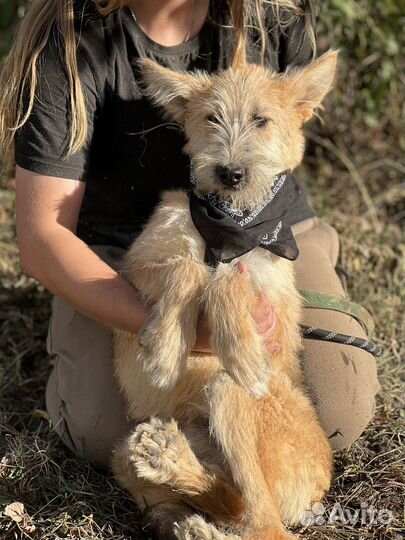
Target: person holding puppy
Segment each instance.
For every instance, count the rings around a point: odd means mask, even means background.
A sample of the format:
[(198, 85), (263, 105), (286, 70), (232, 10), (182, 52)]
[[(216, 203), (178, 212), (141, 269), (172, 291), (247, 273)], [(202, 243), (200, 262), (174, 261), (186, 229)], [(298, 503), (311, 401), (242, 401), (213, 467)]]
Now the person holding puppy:
[[(48, 351), (57, 358), (47, 385), (47, 408), (56, 431), (72, 452), (106, 468), (116, 441), (130, 430), (123, 399), (113, 377), (111, 327), (137, 334), (148, 319), (149, 309), (119, 273), (119, 259), (143, 227), (159, 200), (159, 193), (170, 188), (188, 188), (190, 167), (182, 149), (186, 141), (177, 125), (166, 121), (143, 95), (141, 76), (135, 60), (146, 57), (174, 70), (205, 70), (211, 73), (228, 67), (235, 37), (232, 22), (244, 6), (250, 20), (247, 28), (249, 61), (267, 65), (278, 73), (308, 63), (315, 55), (315, 7), (313, 1), (281, 0), (270, 3), (259, 0), (232, 1), (220, 0), (34, 0), (17, 36), (1, 78), (0, 117), (0, 143), (6, 161), (16, 163), (17, 232), (22, 268), (55, 294), (48, 336)], [(375, 395), (379, 388), (374, 358), (368, 353), (345, 345), (305, 340), (302, 360), (306, 381), (317, 408), (321, 422), (334, 449), (345, 448), (357, 439), (373, 416)], [(293, 176), (295, 196), (291, 202), (291, 224), (301, 254), (296, 263), (297, 287), (341, 297), (344, 291), (334, 270), (339, 250), (337, 231), (319, 219), (308, 204), (304, 190)], [(303, 323), (314, 326), (320, 325), (346, 334), (365, 335), (360, 325), (348, 314), (306, 308)], [(272, 340), (277, 318), (266, 298), (260, 297), (253, 318), (270, 352), (281, 345)], [(195, 352), (209, 351), (209, 331), (201, 318)], [(249, 269), (241, 263), (238, 268), (249, 280)]]

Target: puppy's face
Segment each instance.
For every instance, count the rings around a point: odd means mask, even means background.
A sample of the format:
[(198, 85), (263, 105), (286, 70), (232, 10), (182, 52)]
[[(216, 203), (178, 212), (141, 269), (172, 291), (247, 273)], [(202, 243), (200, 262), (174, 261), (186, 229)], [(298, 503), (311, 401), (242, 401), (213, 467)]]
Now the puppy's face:
[(301, 128), (305, 121), (309, 119), (332, 85), (336, 64), (336, 52), (329, 52), (305, 68), (279, 76), (260, 66), (248, 65), (238, 69), (229, 69), (212, 76), (201, 73), (194, 74), (176, 73), (147, 60), (141, 62), (148, 94), (154, 103), (164, 108), (168, 116), (182, 125), (188, 141), (184, 149), (193, 159), (197, 191), (204, 193), (213, 193), (222, 199), (229, 201), (234, 207), (247, 208), (256, 206), (269, 195), (274, 176), (284, 170), (293, 169), (301, 162), (304, 150), (304, 139)]

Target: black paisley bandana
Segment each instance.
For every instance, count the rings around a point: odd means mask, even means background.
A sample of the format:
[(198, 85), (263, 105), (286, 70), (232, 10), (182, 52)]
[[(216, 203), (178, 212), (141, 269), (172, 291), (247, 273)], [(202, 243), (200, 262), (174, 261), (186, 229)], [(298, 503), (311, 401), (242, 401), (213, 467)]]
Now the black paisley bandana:
[[(249, 211), (244, 211), (232, 208), (228, 202), (219, 199), (214, 195), (204, 196), (193, 189), (189, 192), (191, 216), (194, 224), (206, 243), (205, 262), (210, 266), (215, 267), (221, 262), (227, 263), (259, 246), (281, 257), (294, 261), (298, 256), (299, 252), (290, 227), (286, 219), (292, 198), (291, 185), (288, 181), (288, 172), (286, 171), (275, 176), (273, 180), (272, 193), (265, 201), (253, 210)], [(194, 170), (191, 164), (191, 185), (195, 186)]]

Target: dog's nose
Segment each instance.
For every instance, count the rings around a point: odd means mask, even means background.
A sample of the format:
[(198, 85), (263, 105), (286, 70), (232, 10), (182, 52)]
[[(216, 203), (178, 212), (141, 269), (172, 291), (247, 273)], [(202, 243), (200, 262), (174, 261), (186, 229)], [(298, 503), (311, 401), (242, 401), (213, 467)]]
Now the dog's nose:
[(216, 174), (221, 183), (227, 186), (234, 186), (240, 183), (245, 177), (245, 169), (240, 167), (236, 167), (232, 165), (224, 166), (218, 165), (216, 168)]

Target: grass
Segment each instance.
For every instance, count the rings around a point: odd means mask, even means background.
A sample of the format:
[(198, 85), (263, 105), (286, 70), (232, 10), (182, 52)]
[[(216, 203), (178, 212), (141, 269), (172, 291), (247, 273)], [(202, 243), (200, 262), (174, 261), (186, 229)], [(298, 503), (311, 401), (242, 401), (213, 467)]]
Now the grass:
[[(304, 540), (398, 540), (405, 537), (404, 506), (405, 484), (405, 401), (404, 397), (405, 365), (405, 237), (403, 227), (405, 216), (404, 162), (403, 155), (404, 143), (400, 115), (403, 105), (400, 80), (395, 79), (395, 67), (401, 53), (393, 52), (394, 26), (402, 27), (396, 2), (388, 0), (386, 14), (379, 20), (382, 5), (369, 6), (366, 0), (352, 1), (330, 0), (321, 21), (321, 49), (331, 44), (341, 47), (340, 76), (336, 91), (326, 105), (325, 122), (312, 124), (308, 130), (308, 150), (300, 175), (308, 186), (311, 200), (318, 213), (339, 230), (342, 244), (339, 264), (345, 286), (353, 299), (365, 305), (373, 313), (376, 323), (375, 338), (384, 349), (384, 356), (378, 360), (381, 388), (375, 418), (360, 439), (350, 449), (335, 454), (335, 479), (325, 504), (327, 517), (333, 509), (352, 513), (364, 506), (392, 511), (391, 523), (370, 524), (369, 518), (352, 525), (339, 521), (297, 529)], [(14, 228), (14, 196), (12, 180), (2, 178), (0, 185), (0, 540), (24, 538), (56, 540), (60, 538), (95, 540), (145, 539), (148, 535), (139, 528), (139, 517), (130, 499), (119, 489), (110, 475), (99, 472), (69, 454), (52, 431), (45, 412), (44, 391), (53, 360), (46, 355), (45, 342), (50, 296), (40, 285), (20, 272)], [(380, 53), (388, 37), (392, 46), (388, 57)], [(367, 42), (367, 31), (375, 37)], [(377, 52), (369, 49), (377, 42)]]

